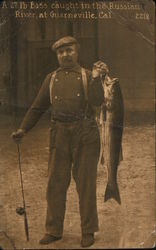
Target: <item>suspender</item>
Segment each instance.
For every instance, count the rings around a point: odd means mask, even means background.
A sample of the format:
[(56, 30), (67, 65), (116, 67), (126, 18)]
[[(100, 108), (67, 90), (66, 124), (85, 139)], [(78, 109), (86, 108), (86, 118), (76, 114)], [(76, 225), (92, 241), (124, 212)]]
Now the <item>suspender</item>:
[[(87, 87), (87, 77), (86, 72), (84, 68), (81, 68), (81, 73), (83, 85), (84, 93), (86, 102), (87, 100), (88, 102)], [(50, 99), (51, 105), (52, 103), (53, 99), (52, 101), (53, 86), (56, 75), (56, 71), (54, 71), (51, 76), (51, 78), (49, 86)]]
[(87, 87), (87, 79), (86, 72), (84, 68), (81, 68), (81, 72), (83, 85), (84, 93), (86, 102), (87, 101), (88, 101)]
[(56, 73), (56, 72), (55, 70), (52, 74), (49, 86), (50, 99), (51, 105), (52, 103), (52, 96), (53, 84), (55, 79)]

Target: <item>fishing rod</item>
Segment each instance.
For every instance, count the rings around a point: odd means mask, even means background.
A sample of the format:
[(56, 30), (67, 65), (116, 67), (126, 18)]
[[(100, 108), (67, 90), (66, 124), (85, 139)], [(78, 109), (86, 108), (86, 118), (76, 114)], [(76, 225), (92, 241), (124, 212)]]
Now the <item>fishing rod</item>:
[[(20, 178), (20, 182), (22, 197), (23, 207), (17, 207), (16, 209), (16, 213), (19, 215), (24, 215), (24, 226), (26, 238), (27, 241), (29, 241), (29, 231), (27, 215), (26, 210), (26, 205), (24, 191), (23, 179), (22, 172), (21, 161), (20, 144), (20, 138), (16, 138), (16, 132), (13, 132), (12, 137), (15, 141), (17, 147), (18, 163), (19, 172)], [(14, 112), (14, 116), (15, 126), (16, 124), (16, 115), (15, 113), (17, 112)]]
[(17, 147), (18, 158), (18, 162), (20, 177), (21, 190), (22, 194), (23, 207), (20, 207), (16, 208), (16, 213), (20, 215), (24, 215), (24, 221), (25, 233), (27, 241), (29, 241), (29, 231), (28, 222), (26, 210), (26, 205), (24, 193), (23, 179), (22, 172), (21, 163), (21, 159), (20, 148), (19, 143), (16, 143)]

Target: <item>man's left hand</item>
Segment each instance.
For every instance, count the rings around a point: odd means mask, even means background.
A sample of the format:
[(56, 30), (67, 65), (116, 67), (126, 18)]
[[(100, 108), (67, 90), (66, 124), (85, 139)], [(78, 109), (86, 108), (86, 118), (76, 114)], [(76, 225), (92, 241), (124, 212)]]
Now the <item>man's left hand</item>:
[(97, 61), (97, 62), (93, 64), (92, 75), (93, 79), (94, 78), (101, 76), (105, 76), (109, 71), (107, 66), (104, 62), (100, 61)]

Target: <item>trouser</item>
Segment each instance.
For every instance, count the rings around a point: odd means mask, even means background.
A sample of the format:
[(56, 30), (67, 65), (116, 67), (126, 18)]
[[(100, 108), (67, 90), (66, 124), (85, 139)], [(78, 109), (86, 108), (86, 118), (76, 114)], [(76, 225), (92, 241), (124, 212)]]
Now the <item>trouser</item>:
[(71, 178), (71, 172), (76, 183), (76, 187), (79, 197), (79, 201), (82, 233), (92, 233), (98, 231), (98, 223), (96, 199), (96, 188), (97, 166), (99, 156), (100, 146), (99, 130), (95, 121), (93, 120), (84, 120), (79, 122), (67, 123), (53, 122), (50, 134), (50, 144), (49, 167), (49, 175), (47, 191), (47, 205), (46, 228), (47, 233), (49, 233), (55, 236), (61, 236), (63, 232), (63, 227), (65, 212), (67, 190), (69, 186)]

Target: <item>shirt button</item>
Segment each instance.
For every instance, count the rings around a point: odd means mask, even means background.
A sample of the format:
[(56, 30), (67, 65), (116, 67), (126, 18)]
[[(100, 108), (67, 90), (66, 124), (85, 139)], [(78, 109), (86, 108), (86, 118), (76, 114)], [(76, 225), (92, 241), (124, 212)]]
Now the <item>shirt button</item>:
[(56, 77), (55, 81), (58, 82), (58, 79)]
[(65, 73), (66, 74), (68, 74), (67, 70)]
[(59, 97), (55, 96), (55, 100), (56, 99)]
[(77, 76), (77, 80), (80, 80), (82, 78), (78, 77)]
[(80, 93), (77, 93), (78, 98), (80, 95)]

